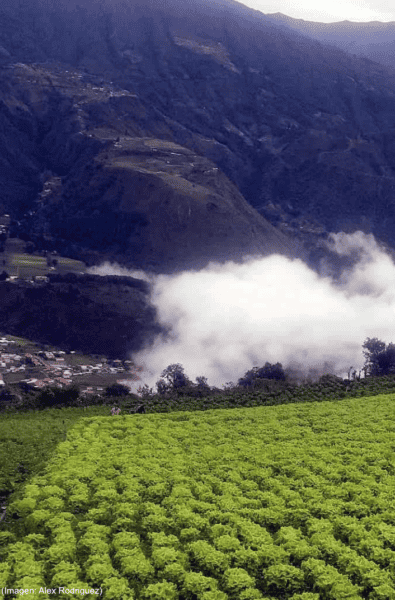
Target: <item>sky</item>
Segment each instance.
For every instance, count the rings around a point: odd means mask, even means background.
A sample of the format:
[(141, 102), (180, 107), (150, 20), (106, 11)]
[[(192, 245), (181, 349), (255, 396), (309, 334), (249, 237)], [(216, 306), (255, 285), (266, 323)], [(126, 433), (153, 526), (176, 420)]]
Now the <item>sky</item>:
[[(367, 338), (378, 338), (386, 343), (395, 342), (395, 266), (390, 257), (379, 248), (374, 237), (360, 232), (353, 234), (331, 234), (331, 248), (340, 255), (351, 255), (357, 250), (359, 259), (352, 269), (343, 272), (339, 282), (319, 275), (299, 259), (292, 260), (280, 255), (249, 259), (240, 264), (230, 261), (223, 263), (212, 263), (204, 269), (180, 272), (174, 275), (159, 275), (152, 278), (153, 289), (151, 299), (158, 312), (160, 322), (171, 327), (171, 338), (165, 341), (159, 337), (153, 347), (132, 356), (136, 364), (143, 366), (142, 382), (154, 388), (162, 372), (169, 364), (181, 363), (192, 382), (199, 376), (207, 376), (209, 385), (220, 388), (228, 382), (235, 382), (254, 366), (280, 362), (285, 369), (299, 363), (306, 367), (305, 375), (311, 367), (327, 373), (329, 363), (331, 372), (345, 378), (351, 366), (358, 371), (365, 365), (361, 347)], [(90, 271), (100, 274), (128, 274), (125, 270), (113, 265), (106, 264)], [(128, 272), (133, 276), (141, 277), (142, 273)]]
[(395, 3), (390, 0), (354, 0), (356, 1), (331, 0), (243, 0), (243, 4), (266, 14), (279, 12), (295, 18), (320, 22), (334, 22), (346, 20), (359, 22), (378, 21), (388, 22), (389, 21), (395, 21)]

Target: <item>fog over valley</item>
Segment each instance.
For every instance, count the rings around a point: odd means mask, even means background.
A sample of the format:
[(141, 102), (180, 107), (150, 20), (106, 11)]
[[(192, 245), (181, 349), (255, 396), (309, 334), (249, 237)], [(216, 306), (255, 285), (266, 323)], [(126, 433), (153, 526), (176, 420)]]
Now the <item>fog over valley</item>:
[(358, 371), (363, 367), (362, 344), (367, 337), (377, 337), (391, 343), (395, 337), (395, 266), (391, 258), (379, 246), (373, 236), (358, 231), (352, 234), (331, 234), (330, 247), (340, 255), (354, 257), (354, 266), (344, 270), (338, 278), (324, 274), (326, 265), (322, 263), (321, 274), (316, 273), (300, 260), (277, 255), (262, 258), (246, 257), (243, 263), (228, 262), (222, 263), (213, 262), (204, 270), (184, 271), (174, 275), (151, 275), (125, 269), (114, 264), (106, 263), (91, 270), (98, 274), (129, 275), (150, 280), (152, 284), (151, 301), (157, 309), (160, 323), (170, 327), (170, 335), (166, 338), (158, 336), (153, 347), (133, 355), (133, 360), (144, 367), (142, 381), (153, 388), (162, 371), (170, 364), (181, 363), (191, 380), (203, 375), (208, 378), (209, 385), (220, 387), (229, 381), (235, 381), (253, 366), (262, 366), (267, 361), (272, 363), (281, 362), (284, 368), (299, 365), (306, 375), (309, 368), (316, 368), (318, 373), (331, 372), (345, 378), (351, 366)]

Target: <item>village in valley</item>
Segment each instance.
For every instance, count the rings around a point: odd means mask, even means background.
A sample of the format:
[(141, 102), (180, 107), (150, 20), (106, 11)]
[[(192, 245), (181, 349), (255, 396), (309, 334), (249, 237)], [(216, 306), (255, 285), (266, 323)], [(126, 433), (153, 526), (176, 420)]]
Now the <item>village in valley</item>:
[[(76, 351), (64, 351), (42, 344), (38, 344), (22, 338), (0, 333), (0, 394), (8, 389), (15, 395), (19, 396), (24, 391), (38, 391), (48, 388), (66, 388), (72, 386), (77, 386), (82, 396), (99, 396), (105, 394), (106, 388), (114, 384), (121, 384), (130, 388), (140, 380), (139, 374), (143, 369), (129, 360), (114, 360), (99, 356), (85, 355)], [(6, 281), (15, 285), (38, 286), (48, 283), (48, 273), (86, 273), (86, 268), (83, 262), (59, 256), (56, 252), (32, 252), (31, 244), (10, 235), (11, 217), (7, 214), (0, 214), (0, 272), (0, 281)]]
[(138, 381), (142, 367), (137, 366), (130, 360), (113, 360), (103, 357), (95, 358), (72, 351), (67, 353), (61, 350), (51, 349), (41, 349), (21, 338), (5, 335), (0, 338), (0, 389), (10, 388), (24, 390), (40, 390), (50, 387), (65, 388), (73, 385), (78, 387), (82, 396), (95, 396), (104, 394), (107, 387), (117, 383), (131, 387), (132, 383)]

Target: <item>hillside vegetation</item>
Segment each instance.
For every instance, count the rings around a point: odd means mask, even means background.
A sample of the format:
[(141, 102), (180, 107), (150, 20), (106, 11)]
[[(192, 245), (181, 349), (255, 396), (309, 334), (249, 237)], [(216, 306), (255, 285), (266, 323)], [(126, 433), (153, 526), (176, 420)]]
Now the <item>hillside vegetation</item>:
[(325, 237), (330, 232), (363, 230), (394, 247), (394, 218), (395, 151), (393, 142), (395, 82), (393, 69), (310, 39), (237, 2), (194, 2), (194, 10), (179, 0), (139, 3), (101, 2), (100, 15), (90, 3), (29, 1), (29, 6), (7, 1), (2, 4), (0, 26), (0, 126), (3, 132), (0, 148), (3, 211), (11, 214), (21, 235), (30, 236), (33, 243), (54, 245), (67, 256), (93, 262), (111, 258), (132, 266), (167, 272), (227, 256), (256, 252), (303, 256), (316, 266), (325, 251)]
[[(89, 354), (98, 354), (113, 358), (128, 358), (131, 351), (136, 351), (151, 340), (163, 329), (157, 322), (156, 311), (149, 301), (149, 288), (146, 282), (130, 277), (101, 276), (76, 273), (63, 274), (52, 271), (47, 274), (47, 282), (13, 281), (0, 281), (0, 330), (9, 334), (25, 337), (39, 343), (56, 346), (64, 350), (76, 350)], [(32, 273), (32, 266), (30, 262), (25, 268)]]
[(22, 240), (15, 238), (8, 238), (4, 243), (0, 257), (0, 267), (11, 277), (17, 277), (23, 279), (31, 279), (37, 276), (45, 277), (50, 273), (55, 272), (60, 274), (73, 273), (84, 273), (86, 269), (85, 264), (81, 261), (75, 260), (55, 254), (40, 255), (25, 251), (27, 244)]

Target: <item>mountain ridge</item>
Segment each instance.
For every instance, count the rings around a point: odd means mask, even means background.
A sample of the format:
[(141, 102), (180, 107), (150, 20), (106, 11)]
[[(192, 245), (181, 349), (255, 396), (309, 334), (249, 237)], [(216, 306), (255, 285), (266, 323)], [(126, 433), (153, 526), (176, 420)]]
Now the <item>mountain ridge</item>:
[[(127, 236), (140, 238), (130, 246), (135, 266), (177, 269), (187, 265), (187, 241), (192, 243), (197, 263), (228, 256), (232, 245), (240, 253), (279, 251), (306, 257), (300, 246), (302, 223), (316, 223), (323, 232), (360, 229), (395, 247), (394, 219), (395, 149), (392, 140), (395, 129), (395, 72), (376, 62), (354, 56), (276, 24), (267, 16), (230, 0), (222, 3), (195, 2), (193, 12), (177, 0), (171, 0), (164, 11), (156, 1), (143, 4), (96, 3), (96, 12), (85, 3), (60, 5), (29, 2), (30, 9), (22, 12), (9, 2), (0, 30), (0, 43), (5, 52), (1, 70), (2, 92), (1, 118), (7, 141), (0, 151), (5, 206), (20, 223), (18, 233), (55, 240), (61, 238), (59, 228), (69, 231), (69, 239), (60, 243), (72, 253), (85, 252), (93, 261), (101, 259), (99, 250), (78, 240), (76, 224), (67, 220), (72, 212), (92, 239), (104, 223), (114, 223), (104, 208), (122, 200), (120, 189), (132, 172), (146, 181), (145, 190), (152, 189), (153, 215), (162, 203), (154, 199), (170, 193), (169, 218), (160, 217), (158, 223), (172, 222), (164, 251), (157, 227), (151, 238), (142, 234), (147, 213), (128, 225), (118, 210), (103, 259), (127, 257)], [(221, 223), (197, 210), (194, 233), (184, 235), (178, 213), (181, 204), (189, 215), (194, 186), (200, 186), (201, 198), (220, 193), (226, 237), (217, 235)], [(139, 139), (144, 146), (148, 139), (165, 141), (185, 150), (176, 153), (203, 167), (187, 174), (186, 163), (178, 171), (169, 149), (161, 157), (125, 148)], [(78, 205), (79, 192), (96, 189), (85, 209)], [(311, 233), (306, 242), (320, 247), (320, 237)], [(239, 194), (237, 219), (229, 202)], [(253, 243), (253, 230), (259, 224), (259, 244)], [(243, 229), (246, 217), (245, 200), (250, 205), (247, 229)], [(183, 180), (181, 197), (173, 185)], [(118, 186), (114, 199), (108, 190)], [(22, 176), (11, 178), (17, 167)], [(90, 216), (97, 210), (96, 226)]]
[(382, 22), (378, 21), (358, 22), (346, 20), (330, 23), (323, 23), (301, 19), (295, 19), (279, 12), (267, 15), (274, 23), (282, 25), (326, 44), (332, 44), (347, 52), (381, 63), (393, 69), (395, 68), (395, 21)]

